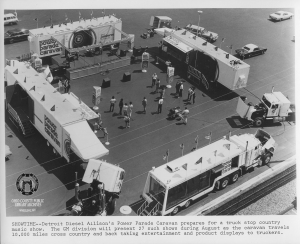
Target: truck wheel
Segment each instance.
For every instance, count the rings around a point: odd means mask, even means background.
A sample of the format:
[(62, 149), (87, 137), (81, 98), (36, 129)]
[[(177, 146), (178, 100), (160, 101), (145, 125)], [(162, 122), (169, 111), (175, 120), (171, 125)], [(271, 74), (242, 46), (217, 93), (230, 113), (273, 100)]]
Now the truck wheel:
[(267, 154), (262, 157), (263, 165), (268, 165), (271, 159), (271, 155), (269, 153)]
[(229, 182), (229, 178), (227, 177), (223, 178), (220, 182), (220, 188), (221, 190), (226, 188), (228, 186)]
[(175, 207), (172, 212), (172, 213), (170, 214), (175, 215), (179, 212), (179, 207)]
[(236, 171), (238, 172), (235, 172), (231, 175), (230, 180), (231, 185), (232, 184), (238, 181), (239, 175), (239, 171)]
[(260, 118), (256, 118), (254, 122), (256, 124), (254, 125), (258, 127), (262, 126), (263, 122), (263, 118), (259, 117)]
[(107, 213), (108, 215), (112, 215), (114, 212), (116, 208), (116, 202), (117, 198), (113, 198), (112, 200), (108, 205)]
[(184, 207), (187, 208), (191, 205), (191, 200), (189, 200), (185, 203)]

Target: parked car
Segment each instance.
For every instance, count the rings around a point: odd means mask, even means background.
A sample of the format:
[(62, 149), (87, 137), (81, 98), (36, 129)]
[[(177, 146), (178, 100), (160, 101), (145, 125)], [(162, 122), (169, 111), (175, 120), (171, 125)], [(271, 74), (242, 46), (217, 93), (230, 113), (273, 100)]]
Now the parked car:
[(189, 25), (186, 26), (185, 29), (194, 34), (197, 35), (197, 29), (198, 31), (198, 36), (206, 40), (211, 43), (216, 41), (218, 38), (218, 34), (207, 30), (204, 28), (199, 26), (189, 24)]
[(10, 25), (17, 24), (19, 20), (18, 20), (16, 12), (15, 14), (9, 13), (8, 14), (4, 14), (4, 25)]
[(267, 50), (267, 48), (259, 47), (256, 45), (252, 44), (248, 44), (243, 47), (239, 49), (235, 50), (235, 51), (239, 57), (242, 57), (243, 59), (252, 57), (253, 56), (264, 54)]
[(273, 20), (280, 21), (287, 19), (291, 19), (293, 17), (293, 13), (288, 12), (284, 11), (280, 11), (273, 13), (268, 16)]
[(15, 29), (11, 30), (8, 30), (5, 34), (4, 39), (4, 43), (6, 44), (10, 43), (11, 44), (15, 42), (23, 41), (27, 40), (29, 35), (29, 31), (24, 29), (20, 30), (21, 29)]

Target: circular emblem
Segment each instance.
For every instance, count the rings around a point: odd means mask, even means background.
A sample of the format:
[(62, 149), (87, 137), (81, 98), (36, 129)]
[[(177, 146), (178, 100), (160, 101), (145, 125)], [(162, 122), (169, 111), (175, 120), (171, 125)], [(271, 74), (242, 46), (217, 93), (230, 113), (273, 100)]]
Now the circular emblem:
[(84, 38), (82, 34), (80, 33), (79, 33), (75, 35), (74, 42), (77, 44), (81, 44), (82, 43)]
[(39, 182), (37, 177), (33, 174), (32, 173), (28, 174), (23, 173), (18, 177), (16, 182), (16, 186), (19, 192), (20, 192), (24, 195), (31, 195), (38, 190)]

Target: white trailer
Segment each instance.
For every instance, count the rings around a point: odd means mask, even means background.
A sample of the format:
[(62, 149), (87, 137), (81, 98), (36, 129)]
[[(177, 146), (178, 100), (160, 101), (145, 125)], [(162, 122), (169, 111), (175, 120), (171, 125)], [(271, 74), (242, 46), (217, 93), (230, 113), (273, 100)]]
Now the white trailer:
[(105, 148), (91, 129), (87, 121), (88, 120), (98, 119), (98, 115), (73, 94), (62, 94), (48, 82), (42, 72), (39, 73), (31, 67), (30, 63), (20, 62), (13, 60), (5, 68), (5, 80), (7, 84), (6, 91), (6, 104), (10, 118), (25, 136), (30, 135), (33, 130), (33, 127), (39, 131), (47, 141), (47, 145), (53, 147), (53, 151), (64, 157), (69, 163), (71, 150), (84, 161), (91, 159), (96, 159), (108, 154), (109, 151)]
[(215, 142), (179, 158), (165, 164), (157, 168), (153, 167), (152, 171), (149, 171), (142, 196), (144, 202), (142, 206), (138, 211), (138, 215), (159, 215), (176, 214), (180, 208), (186, 208), (190, 206), (191, 202), (208, 193), (216, 189), (225, 189), (229, 183), (235, 183), (241, 175), (248, 171), (249, 169), (269, 163), (274, 152), (275, 148), (275, 140), (266, 132), (260, 129), (255, 134), (229, 135)]
[[(170, 35), (164, 38), (163, 41), (162, 50), (174, 58), (182, 62), (182, 67), (187, 67), (187, 75), (189, 79), (193, 79), (204, 85), (207, 90), (209, 89), (217, 83), (219, 83), (231, 90), (239, 89), (247, 86), (247, 83), (250, 69), (250, 65), (239, 59), (227, 52), (186, 30), (177, 30), (170, 33)], [(199, 62), (201, 62), (201, 56), (205, 56), (205, 58), (209, 60), (206, 62), (203, 60), (199, 68)], [(208, 76), (205, 70), (214, 74), (212, 76)]]

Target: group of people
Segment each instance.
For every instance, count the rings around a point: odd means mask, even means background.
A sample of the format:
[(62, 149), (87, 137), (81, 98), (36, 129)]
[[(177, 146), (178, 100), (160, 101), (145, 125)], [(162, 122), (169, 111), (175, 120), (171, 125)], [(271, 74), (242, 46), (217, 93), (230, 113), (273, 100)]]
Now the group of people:
[[(126, 128), (130, 128), (130, 121), (133, 120), (132, 117), (133, 108), (133, 104), (130, 100), (129, 104), (124, 102), (123, 98), (121, 98), (118, 105), (119, 105), (119, 115), (123, 115), (124, 116), (125, 126)], [(165, 91), (165, 86), (161, 87), (160, 85), (160, 81), (156, 73), (155, 72), (152, 76), (152, 82), (151, 87), (155, 86), (155, 90), (154, 92), (156, 93), (160, 91), (161, 95), (158, 101), (157, 113), (159, 114), (163, 112), (162, 111), (164, 101)], [(195, 88), (196, 87), (192, 86), (188, 89), (188, 95), (187, 100), (190, 101), (192, 100), (194, 105), (195, 101)], [(177, 81), (175, 88), (176, 88), (176, 94), (178, 94), (178, 97), (182, 97), (183, 91), (183, 82), (181, 81)], [(189, 112), (188, 108), (186, 106), (185, 108), (179, 115), (179, 116), (186, 125), (187, 123), (187, 119)], [(116, 98), (113, 95), (110, 101), (110, 107), (109, 111), (114, 112), (115, 105), (117, 102)], [(143, 113), (147, 114), (147, 102), (148, 104), (146, 97), (142, 98)]]
[(64, 93), (68, 93), (70, 92), (71, 84), (70, 86), (70, 81), (67, 79), (66, 79), (62, 81), (60, 80), (59, 79), (58, 86), (60, 93), (61, 91), (62, 86), (64, 89)]
[[(130, 120), (132, 120), (133, 104), (130, 100), (129, 104), (125, 103), (124, 102), (123, 98), (121, 98), (119, 102), (119, 115), (122, 115), (122, 111), (123, 113), (124, 119), (126, 128), (130, 128)], [(114, 108), (117, 101), (115, 97), (113, 95), (112, 98), (110, 100), (110, 112), (114, 112)]]

